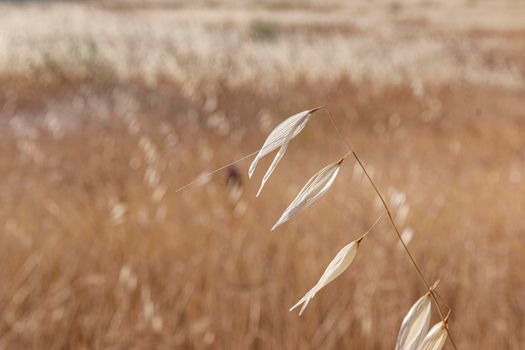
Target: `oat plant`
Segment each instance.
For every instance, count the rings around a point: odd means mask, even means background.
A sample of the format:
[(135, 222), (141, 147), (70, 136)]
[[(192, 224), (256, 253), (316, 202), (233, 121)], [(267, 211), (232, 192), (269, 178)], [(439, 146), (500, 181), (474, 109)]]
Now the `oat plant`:
[[(345, 145), (347, 152), (337, 161), (329, 164), (314, 174), (302, 188), (271, 229), (272, 231), (290, 220), (298, 213), (309, 207), (326, 194), (335, 181), (345, 158), (352, 157), (356, 161), (380, 200), (384, 210), (381, 214), (365, 233), (342, 248), (328, 265), (318, 282), (294, 305), (290, 309), (290, 311), (300, 307), (299, 315), (302, 315), (308, 305), (319, 291), (343, 273), (353, 262), (363, 240), (381, 219), (386, 215), (397, 237), (410, 261), (427, 291), (411, 308), (403, 320), (396, 344), (396, 350), (442, 350), (448, 337), (456, 350), (457, 348), (451, 336), (448, 324), (448, 320), (452, 310), (436, 290), (437, 282), (431, 286), (401, 236), (400, 231), (395, 222), (391, 210), (384, 197), (360, 158), (350, 144), (344, 137), (335, 122), (328, 109), (320, 107), (299, 112), (287, 118), (272, 130), (261, 148), (239, 159), (205, 174), (209, 176), (231, 165), (257, 154), (249, 168), (248, 174), (251, 179), (255, 171), (259, 160), (278, 149), (274, 159), (264, 175), (256, 196), (260, 194), (271, 175), (284, 155), (291, 142), (304, 128), (314, 113), (321, 110), (325, 111), (338, 137)], [(432, 304), (436, 306), (440, 321), (429, 330)], [(200, 181), (202, 176), (175, 190), (179, 192)], [(441, 308), (440, 302), (446, 307), (447, 311), (446, 317)]]

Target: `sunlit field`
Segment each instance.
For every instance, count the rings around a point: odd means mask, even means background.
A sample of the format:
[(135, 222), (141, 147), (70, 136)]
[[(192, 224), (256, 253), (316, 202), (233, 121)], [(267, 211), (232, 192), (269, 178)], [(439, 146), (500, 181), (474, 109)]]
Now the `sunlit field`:
[[(366, 237), (352, 266), (315, 296), (302, 317), (288, 311), (317, 281), (332, 258), (345, 245), (362, 235), (384, 209), (360, 168), (349, 158), (344, 161), (338, 177), (326, 196), (271, 233), (272, 226), (308, 179), (325, 165), (338, 160), (348, 150), (322, 109), (294, 140), (260, 196), (254, 198), (271, 156), (262, 160), (252, 180), (247, 175), (252, 157), (207, 177), (207, 173), (257, 150), (277, 123), (296, 112), (325, 105), (347, 141), (354, 147), (386, 198), (405, 241), (429, 281), (441, 280), (438, 290), (453, 310), (448, 324), (458, 349), (521, 349), (525, 341), (525, 173), (525, 5), (518, 1), (358, 1), (347, 4), (342, 1), (265, 1), (252, 4), (224, 1), (170, 2), (0, 3), (0, 349), (393, 349), (404, 314), (426, 290), (386, 218)], [(176, 191), (196, 178), (201, 180), (181, 191)]]

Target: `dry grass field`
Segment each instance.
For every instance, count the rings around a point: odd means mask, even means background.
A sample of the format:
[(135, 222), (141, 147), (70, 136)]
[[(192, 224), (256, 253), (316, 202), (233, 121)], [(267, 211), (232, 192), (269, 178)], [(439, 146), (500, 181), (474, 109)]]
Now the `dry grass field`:
[(426, 277), (441, 280), (438, 290), (454, 310), (449, 325), (459, 349), (522, 349), (525, 341), (525, 6), (521, 1), (448, 0), (444, 1), (261, 1), (164, 1), (0, 4), (0, 349), (393, 349), (403, 316), (425, 289), (385, 218), (365, 240), (352, 267), (317, 295), (302, 317), (288, 310), (315, 283), (339, 249), (362, 234), (383, 211), (376, 195), (353, 160), (346, 160), (332, 189), (324, 198), (275, 231), (269, 230), (309, 177), (347, 151), (323, 111), (317, 113), (293, 143), (260, 197), (254, 198), (264, 169), (271, 160), (263, 160), (252, 181), (246, 177), (250, 159), (235, 164), (241, 176), (240, 192), (231, 193), (223, 170), (178, 193), (177, 189), (197, 177), (258, 149), (271, 129), (288, 115), (321, 105), (329, 108), (343, 134), (364, 160), (394, 212), (395, 220)]

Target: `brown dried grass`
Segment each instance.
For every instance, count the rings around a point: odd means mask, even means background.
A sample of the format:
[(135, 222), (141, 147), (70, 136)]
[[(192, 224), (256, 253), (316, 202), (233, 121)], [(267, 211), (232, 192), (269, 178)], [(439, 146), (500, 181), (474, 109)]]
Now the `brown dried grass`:
[[(205, 186), (194, 186), (176, 195), (168, 193), (159, 203), (151, 199), (153, 189), (144, 183), (146, 168), (153, 166), (163, 184), (174, 190), (195, 175), (255, 150), (265, 134), (258, 128), (261, 109), (276, 119), (306, 104), (330, 104), (340, 127), (374, 170), (374, 176), (389, 196), (396, 191), (405, 193), (410, 209), (407, 220), (399, 226), (415, 229), (410, 246), (428, 277), (442, 279), (441, 290), (455, 311), (451, 321), (459, 348), (517, 348), (524, 340), (522, 315), (525, 307), (518, 295), (525, 283), (519, 267), (524, 261), (522, 210), (524, 135), (522, 94), (465, 86), (430, 90), (429, 95), (442, 101), (443, 109), (435, 119), (425, 121), (426, 105), (407, 88), (389, 88), (376, 93), (343, 82), (333, 87), (295, 86), (288, 101), (225, 89), (218, 95), (218, 112), (226, 113), (232, 131), (225, 137), (207, 124), (210, 112), (203, 112), (204, 96), (185, 100), (172, 85), (153, 90), (137, 85), (116, 86), (70, 83), (67, 88), (37, 88), (43, 96), (14, 106), (15, 112), (3, 112), (40, 131), (34, 140), (3, 119), (0, 170), (2, 175), (0, 213), (2, 225), (0, 305), (3, 317), (0, 323), (0, 344), (5, 347), (92, 348), (172, 348), (310, 348), (356, 347), (365, 349), (393, 347), (401, 318), (413, 301), (424, 291), (389, 226), (383, 222), (367, 240), (368, 249), (364, 250), (351, 270), (325, 289), (302, 319), (286, 310), (308, 288), (341, 245), (361, 234), (381, 210), (374, 204), (373, 190), (346, 164), (328, 199), (317, 204), (317, 215), (303, 215), (275, 234), (267, 231), (302, 183), (326, 162), (326, 155), (345, 151), (336, 140), (327, 143), (330, 125), (314, 119), (297, 139), (260, 200), (254, 201), (257, 182), (243, 181), (243, 193), (238, 203), (231, 201), (221, 172)], [(65, 129), (61, 138), (55, 138), (43, 124), (45, 112), (54, 111)], [(151, 164), (138, 145), (146, 135), (155, 146), (159, 158)], [(28, 96), (35, 87), (11, 83), (11, 95)], [(141, 130), (130, 136), (124, 115), (133, 115)], [(168, 147), (166, 124), (178, 135), (179, 144)], [(118, 202), (128, 208), (120, 220), (111, 217)], [(86, 102), (80, 109), (70, 102), (76, 97)], [(244, 177), (248, 162), (238, 165)], [(8, 98), (5, 92), (0, 99), (4, 107)]]
[[(352, 269), (324, 289), (302, 319), (287, 310), (320, 274), (341, 246), (358, 237), (381, 212), (372, 189), (348, 161), (326, 199), (316, 204), (316, 215), (301, 214), (276, 233), (268, 230), (307, 179), (329, 161), (345, 153), (328, 121), (315, 117), (296, 139), (258, 201), (254, 199), (260, 177), (249, 183), (245, 175), (250, 161), (239, 164), (243, 192), (237, 200), (225, 186), (225, 172), (220, 172), (205, 185), (195, 185), (175, 195), (174, 190), (201, 173), (238, 158), (260, 146), (270, 127), (292, 112), (320, 105), (329, 106), (337, 124), (364, 161), (390, 202), (407, 196), (404, 205), (392, 204), (398, 226), (414, 232), (409, 246), (429, 280), (441, 279), (440, 291), (454, 311), (450, 321), (459, 349), (518, 349), (525, 341), (525, 304), (521, 295), (525, 285), (522, 269), (525, 259), (523, 208), (525, 146), (524, 89), (495, 84), (474, 85), (459, 79), (435, 85), (426, 80), (422, 91), (413, 80), (392, 86), (383, 82), (297, 79), (291, 84), (285, 76), (271, 76), (272, 91), (257, 86), (257, 79), (236, 88), (218, 78), (202, 86), (181, 86), (168, 77), (159, 77), (153, 87), (140, 78), (117, 81), (96, 71), (90, 78), (38, 70), (27, 76), (3, 74), (0, 78), (0, 282), (0, 348), (233, 348), (343, 348), (376, 349), (393, 348), (400, 322), (408, 307), (425, 292), (389, 225), (383, 222), (370, 234)], [(473, 5), (466, 12), (434, 7), (404, 7), (399, 14), (349, 9), (395, 29), (391, 37), (409, 40), (412, 32), (444, 42), (455, 67), (476, 67), (483, 76), (504, 67), (513, 66), (517, 78), (524, 78), (522, 23), (502, 10), (493, 19), (490, 6)], [(290, 13), (295, 20), (292, 27), (278, 27), (284, 39), (297, 34), (361, 35), (335, 26), (322, 13)], [(193, 16), (221, 22), (229, 13), (198, 11)], [(241, 20), (274, 18), (270, 10), (254, 16), (244, 8)], [(314, 27), (302, 26), (300, 21), (315, 15), (320, 21)], [(288, 9), (279, 14), (279, 23), (288, 21)], [(239, 23), (224, 23), (228, 31)]]

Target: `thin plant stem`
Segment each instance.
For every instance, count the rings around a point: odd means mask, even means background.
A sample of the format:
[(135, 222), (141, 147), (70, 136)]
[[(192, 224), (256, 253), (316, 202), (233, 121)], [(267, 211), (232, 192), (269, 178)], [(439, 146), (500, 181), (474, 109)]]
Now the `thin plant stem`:
[(391, 211), (378, 187), (369, 174), (361, 160), (350, 144), (346, 140), (337, 126), (330, 112), (327, 108), (323, 108), (326, 112), (331, 122), (339, 137), (348, 149), (348, 153), (343, 158), (351, 154), (357, 162), (380, 199), (385, 210), (398, 238), (416, 271), (419, 277), (422, 281), (430, 294), (437, 308), (440, 318), (444, 323), (449, 337), (453, 347), (457, 350), (457, 347), (452, 337), (447, 325), (448, 316), (451, 312), (450, 306), (449, 308), (447, 304), (448, 314), (446, 318), (444, 317), (435, 293), (434, 290), (427, 281), (409, 249), (402, 239), (400, 232), (392, 216)]
[(369, 228), (366, 232), (361, 235), (356, 241), (358, 244), (367, 236), (370, 231), (372, 231), (375, 226), (376, 226), (386, 213), (386, 211), (383, 211), (383, 212)]

